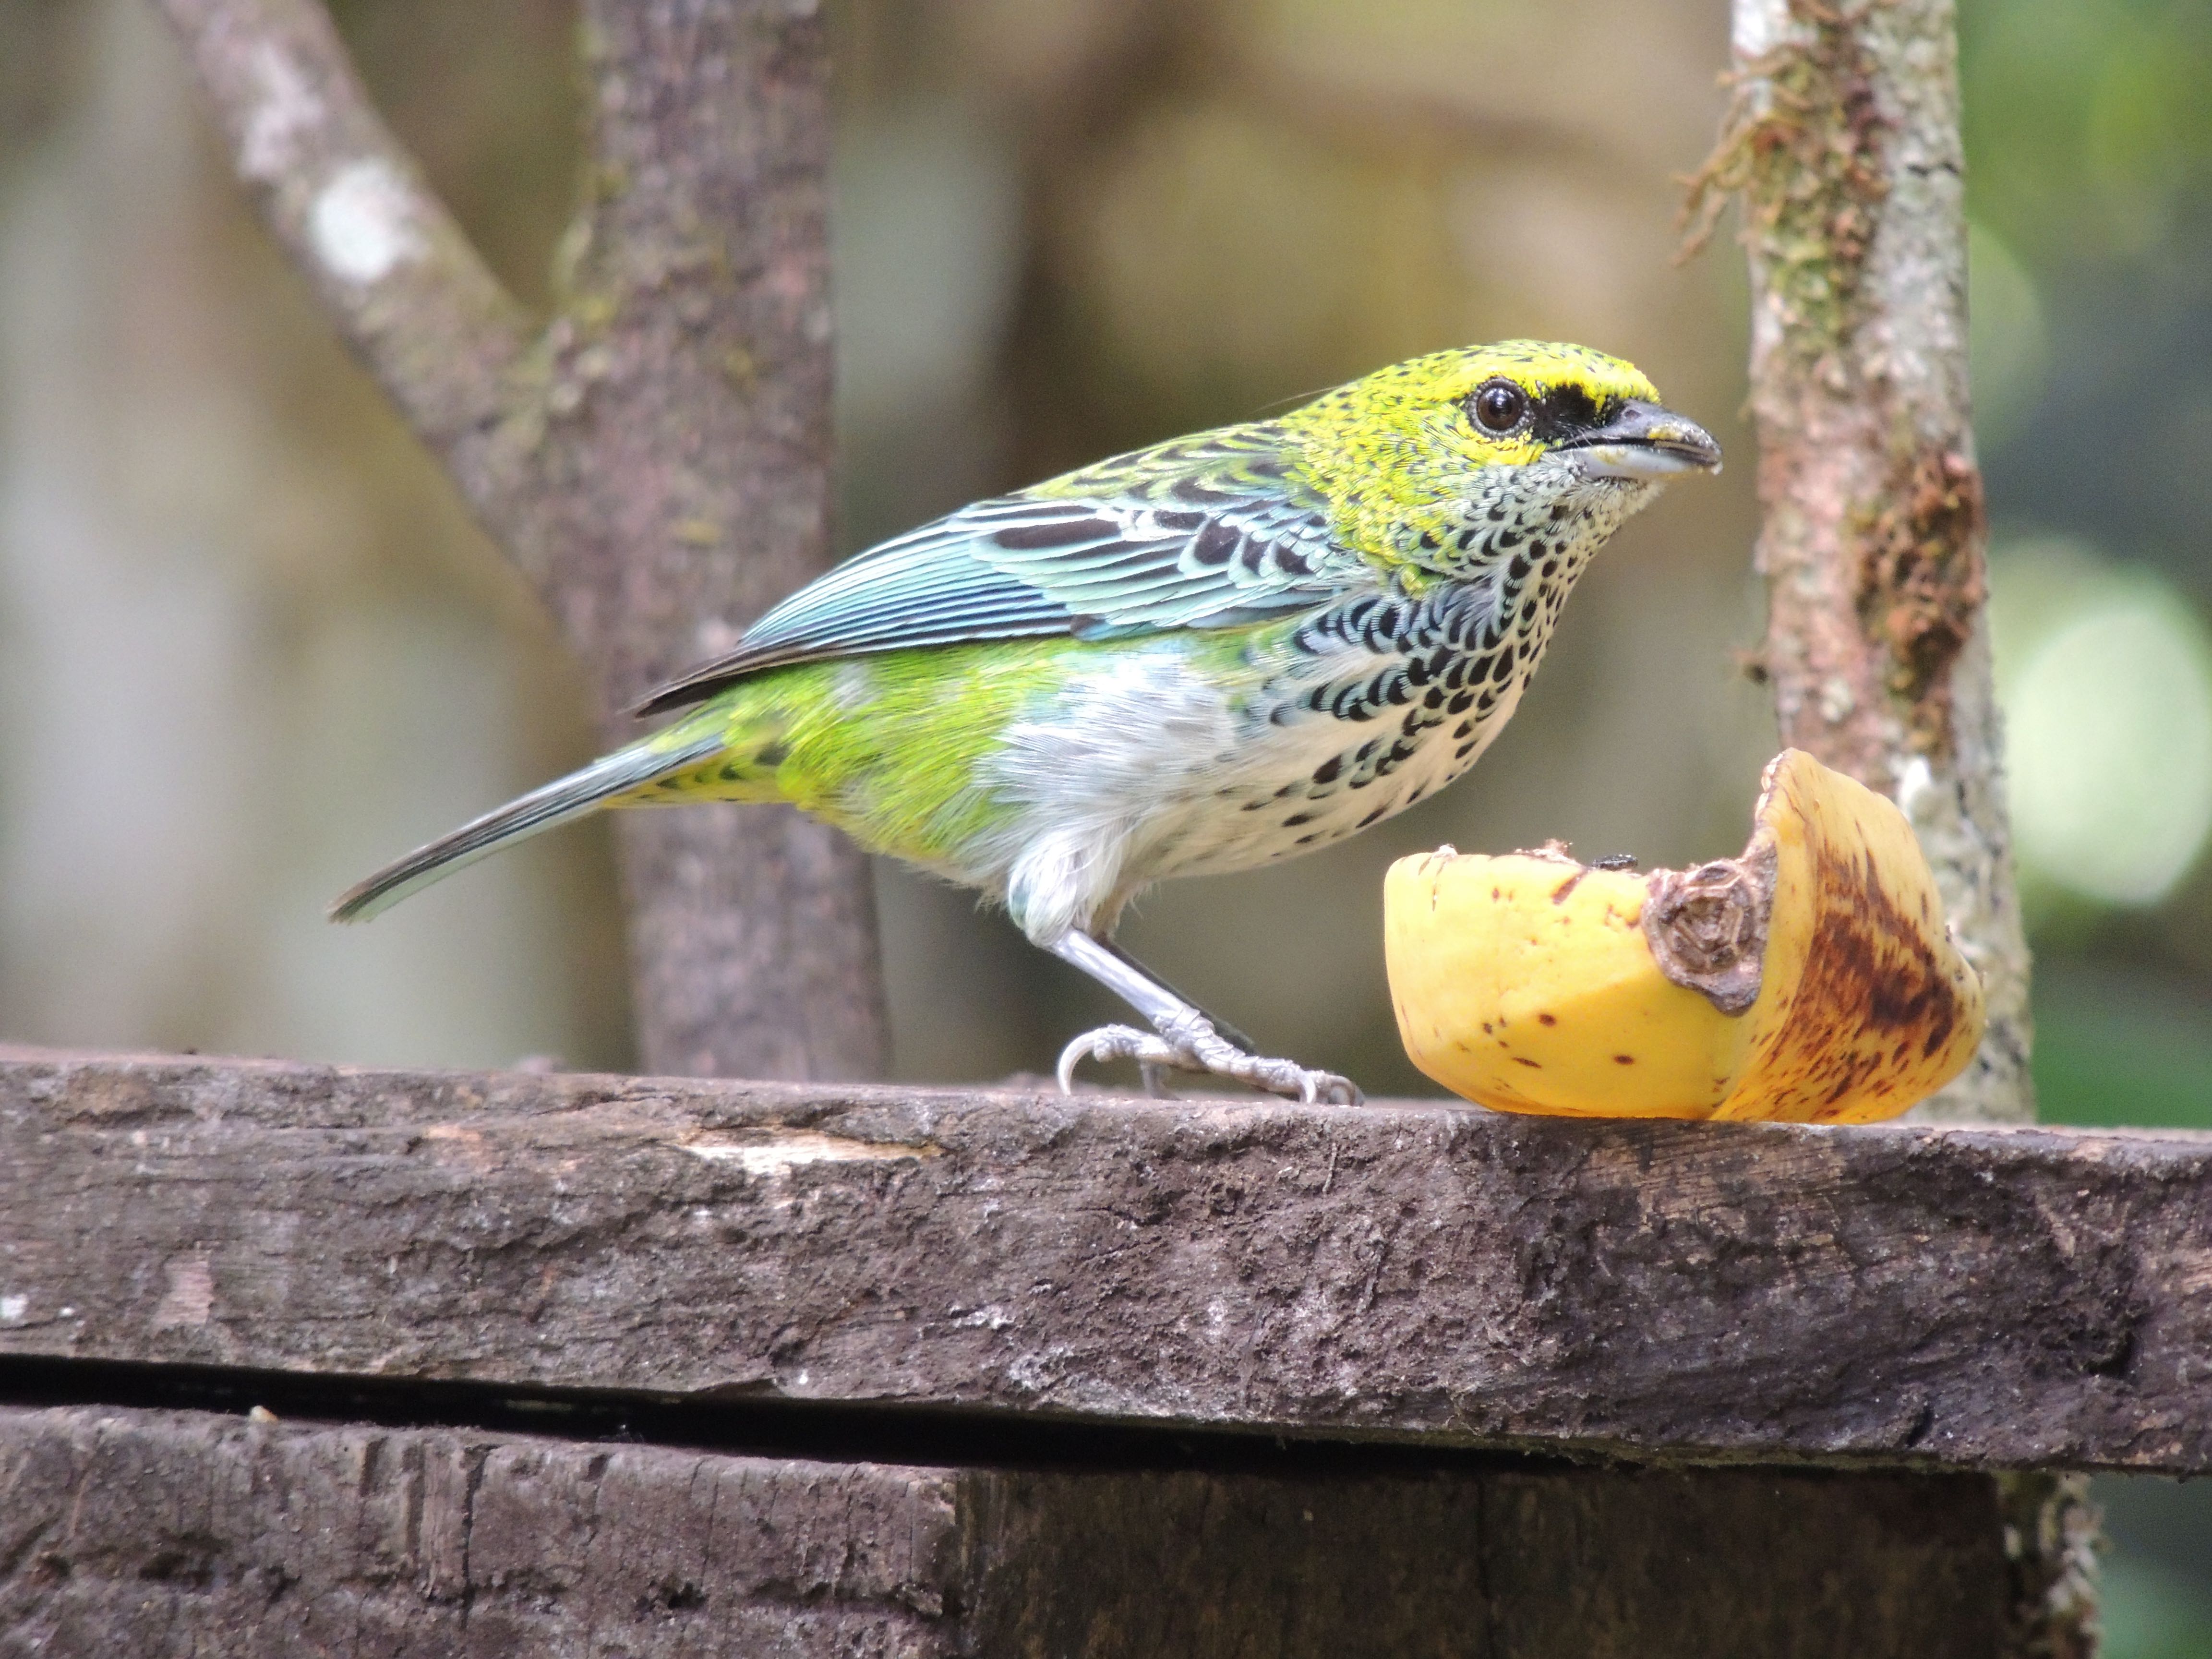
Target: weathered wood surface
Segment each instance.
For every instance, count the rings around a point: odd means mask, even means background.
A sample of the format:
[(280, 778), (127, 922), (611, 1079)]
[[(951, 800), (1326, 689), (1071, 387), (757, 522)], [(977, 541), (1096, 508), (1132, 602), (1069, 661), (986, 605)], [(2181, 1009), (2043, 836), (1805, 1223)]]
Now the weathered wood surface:
[(0, 1412), (0, 1655), (302, 1655), (744, 1656), (746, 1659), (947, 1656), (1316, 1659), (1769, 1656), (1996, 1659), (2006, 1587), (1990, 1478), (1691, 1470), (1644, 1474), (1517, 1468), (1304, 1476), (1189, 1471), (951, 1470), (770, 1460), (651, 1446), (590, 1444), (452, 1431), (263, 1423), (211, 1414), (83, 1408)]
[(1990, 1129), (1579, 1123), (1410, 1103), (1358, 1109), (567, 1076), (371, 1073), (207, 1060), (78, 1058), (15, 1051), (0, 1060), (0, 1352), (1048, 1413), (1061, 1417), (1338, 1435), (1415, 1435), (1682, 1458), (1826, 1459), (2202, 1472), (2212, 1467), (2212, 1139), (2183, 1135)]

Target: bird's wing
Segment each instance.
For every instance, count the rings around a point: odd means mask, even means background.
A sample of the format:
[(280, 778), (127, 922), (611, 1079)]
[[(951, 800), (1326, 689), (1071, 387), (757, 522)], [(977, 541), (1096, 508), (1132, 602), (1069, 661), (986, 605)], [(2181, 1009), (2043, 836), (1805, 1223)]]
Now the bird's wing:
[(636, 710), (647, 714), (702, 701), (733, 681), (769, 667), (889, 649), (1060, 635), (1095, 640), (1170, 629), (1224, 627), (1304, 609), (1340, 595), (1364, 570), (1356, 557), (1332, 544), (1322, 498), (1286, 477), (1280, 441), (1265, 427), (1237, 428), (1122, 457), (1014, 495), (980, 502), (857, 555), (782, 601), (757, 621), (733, 652), (655, 690)]

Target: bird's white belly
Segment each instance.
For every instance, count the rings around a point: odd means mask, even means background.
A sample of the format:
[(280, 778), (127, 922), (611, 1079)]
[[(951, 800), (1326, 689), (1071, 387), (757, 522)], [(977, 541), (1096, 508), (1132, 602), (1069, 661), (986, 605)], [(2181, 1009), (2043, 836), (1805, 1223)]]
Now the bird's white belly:
[[(1165, 877), (1231, 872), (1330, 845), (1425, 797), (1471, 764), (1511, 713), (1520, 689), (1513, 685), (1466, 742), (1442, 726), (1422, 732), (1411, 755), (1364, 786), (1316, 784), (1316, 772), (1369, 741), (1388, 745), (1402, 737), (1395, 710), (1358, 723), (1301, 708), (1281, 724), (1267, 717), (1287, 688), (1259, 669), (1231, 680), (1198, 672), (1176, 640), (1105, 656), (1073, 679), (1046, 711), (1009, 727), (987, 768), (994, 794), (1015, 805), (986, 854), (1012, 917), (1033, 939), (1051, 940), (1068, 929), (1107, 927), (1134, 892)], [(1362, 651), (1313, 658), (1296, 665), (1288, 694), (1305, 684), (1378, 671), (1394, 660)]]

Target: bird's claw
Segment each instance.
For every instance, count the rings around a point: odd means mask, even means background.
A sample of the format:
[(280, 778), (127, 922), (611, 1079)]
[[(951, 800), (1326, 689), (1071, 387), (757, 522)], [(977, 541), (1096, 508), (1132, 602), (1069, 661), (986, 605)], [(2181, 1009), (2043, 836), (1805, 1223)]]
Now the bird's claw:
[(1228, 1078), (1259, 1090), (1311, 1103), (1358, 1105), (1364, 1098), (1357, 1085), (1340, 1075), (1302, 1066), (1287, 1060), (1252, 1055), (1224, 1039), (1203, 1016), (1194, 1013), (1163, 1017), (1157, 1034), (1116, 1024), (1083, 1033), (1066, 1046), (1058, 1061), (1057, 1074), (1062, 1093), (1073, 1093), (1074, 1070), (1082, 1060), (1136, 1060), (1144, 1073), (1148, 1094), (1157, 1088), (1158, 1069), (1165, 1066)]

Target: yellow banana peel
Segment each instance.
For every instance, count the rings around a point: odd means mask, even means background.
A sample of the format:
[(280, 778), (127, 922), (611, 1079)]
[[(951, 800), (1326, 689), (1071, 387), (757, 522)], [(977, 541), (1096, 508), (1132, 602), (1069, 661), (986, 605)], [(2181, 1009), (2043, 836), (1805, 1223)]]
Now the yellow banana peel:
[(1933, 875), (1905, 816), (1888, 800), (1793, 749), (1767, 766), (1752, 836), (1743, 855), (1685, 871), (1639, 872), (1583, 866), (1556, 848), (1500, 856), (1460, 855), (1449, 849), (1398, 860), (1386, 878), (1386, 951), (1395, 1008), (1407, 1052), (1421, 1071), (1461, 1096), (1499, 1110), (1573, 1115), (1865, 1121), (1896, 1115), (1940, 1088), (1971, 1060), (1985, 1024), (1982, 981), (1948, 938)]

